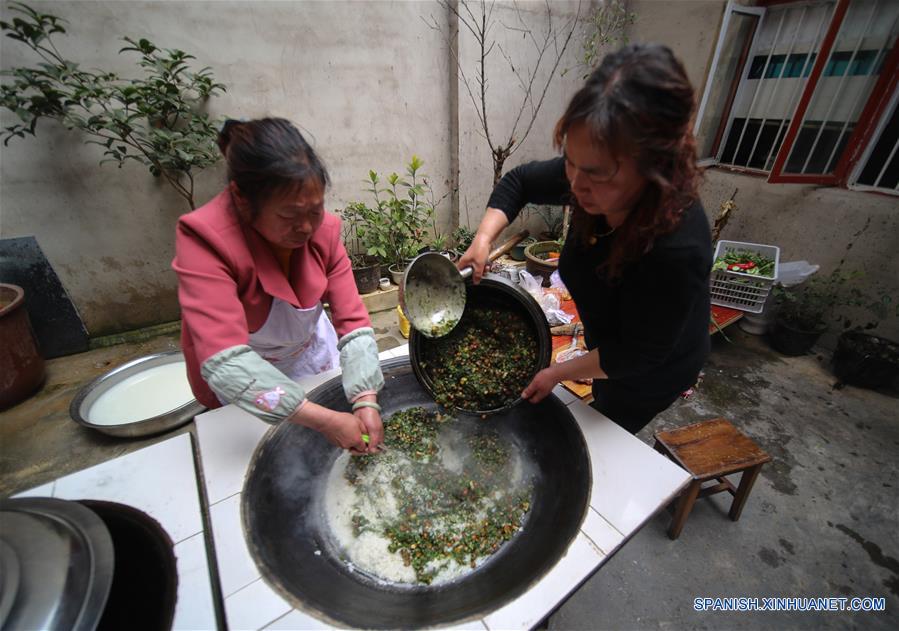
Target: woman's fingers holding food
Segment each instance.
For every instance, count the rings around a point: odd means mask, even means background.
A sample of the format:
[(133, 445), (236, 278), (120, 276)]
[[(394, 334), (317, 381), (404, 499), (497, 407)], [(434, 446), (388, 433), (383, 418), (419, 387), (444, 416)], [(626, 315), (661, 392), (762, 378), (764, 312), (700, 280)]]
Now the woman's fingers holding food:
[(365, 426), (359, 418), (352, 414), (343, 412), (335, 412), (329, 424), (322, 432), (329, 441), (342, 448), (350, 450), (354, 454), (362, 454), (367, 453), (368, 447), (362, 436), (366, 431)]
[(361, 407), (353, 413), (362, 423), (369, 438), (368, 445), (368, 453), (375, 453), (379, 452), (382, 445), (384, 436), (382, 420), (379, 413), (376, 409), (369, 407)]

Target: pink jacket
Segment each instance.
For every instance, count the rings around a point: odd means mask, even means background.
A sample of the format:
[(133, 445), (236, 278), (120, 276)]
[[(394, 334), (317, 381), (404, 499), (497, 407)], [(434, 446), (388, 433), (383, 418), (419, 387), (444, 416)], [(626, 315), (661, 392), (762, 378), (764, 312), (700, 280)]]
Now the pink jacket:
[(182, 314), (182, 348), (186, 359), (189, 382), (198, 401), (210, 408), (220, 407), (218, 400), (201, 376), (200, 367), (206, 359), (227, 348), (248, 343), (249, 334), (261, 328), (268, 316), (274, 296), (300, 308), (310, 308), (320, 301), (330, 303), (332, 321), (339, 337), (359, 328), (371, 326), (370, 319), (357, 290), (348, 257), (340, 238), (340, 220), (327, 212), (324, 221), (311, 239), (292, 256), (289, 281), (263, 238), (251, 227), (240, 222), (227, 189), (202, 207), (181, 217), (176, 228), (175, 255), (172, 265), (179, 278), (179, 298)]

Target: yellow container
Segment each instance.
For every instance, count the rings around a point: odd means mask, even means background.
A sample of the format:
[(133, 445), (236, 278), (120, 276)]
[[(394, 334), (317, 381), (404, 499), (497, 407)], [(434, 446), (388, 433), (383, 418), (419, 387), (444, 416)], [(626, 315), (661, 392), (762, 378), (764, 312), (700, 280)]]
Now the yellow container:
[(403, 312), (400, 305), (397, 305), (397, 310), (400, 332), (404, 338), (408, 338), (410, 333), (410, 323)]

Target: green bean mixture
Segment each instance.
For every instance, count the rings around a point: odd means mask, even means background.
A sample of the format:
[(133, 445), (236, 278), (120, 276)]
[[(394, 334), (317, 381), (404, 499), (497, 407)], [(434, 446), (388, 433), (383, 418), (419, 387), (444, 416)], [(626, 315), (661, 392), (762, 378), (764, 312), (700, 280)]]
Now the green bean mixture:
[(475, 567), (478, 561), (494, 553), (520, 529), (523, 520), (530, 507), (531, 485), (526, 482), (515, 488), (507, 488), (512, 475), (510, 447), (495, 430), (482, 426), (461, 438), (468, 452), (459, 472), (447, 468), (441, 461), (438, 436), (445, 425), (456, 420), (451, 417), (417, 407), (395, 413), (384, 421), (386, 452), (379, 454), (352, 458), (343, 475), (358, 493), (376, 492), (366, 488), (366, 473), (377, 467), (387, 466), (399, 473), (390, 477), (390, 486), (398, 508), (396, 517), (375, 524), (358, 512), (350, 517), (354, 536), (370, 531), (388, 538), (388, 551), (400, 554), (404, 565), (413, 567), (417, 582), (429, 584), (440, 571), (453, 563)]
[(453, 331), (441, 338), (423, 340), (420, 367), (430, 377), (436, 401), (445, 408), (469, 411), (493, 410), (513, 403), (537, 372), (537, 339), (522, 314), (509, 310), (468, 306), (460, 323)]

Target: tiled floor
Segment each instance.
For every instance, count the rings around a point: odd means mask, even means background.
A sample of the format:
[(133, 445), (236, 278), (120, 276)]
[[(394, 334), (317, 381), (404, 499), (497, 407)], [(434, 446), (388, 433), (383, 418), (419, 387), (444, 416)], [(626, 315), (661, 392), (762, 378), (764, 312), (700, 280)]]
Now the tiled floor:
[[(685, 485), (689, 478), (686, 473), (558, 386), (554, 392), (568, 406), (585, 435), (593, 468), (591, 507), (579, 533), (557, 565), (520, 597), (481, 620), (464, 623), (462, 629), (527, 629), (537, 624), (613, 554), (636, 530)], [(228, 623), (231, 628), (250, 629), (329, 628), (326, 624), (296, 610), (262, 580), (244, 541), (240, 513), (240, 493), (244, 477), (256, 446), (270, 426), (231, 405), (197, 417), (196, 422), (204, 475), (208, 487), (212, 525)], [(407, 355), (408, 347), (381, 352), (381, 359)], [(305, 386), (309, 389), (335, 376), (337, 372), (319, 376)]]

